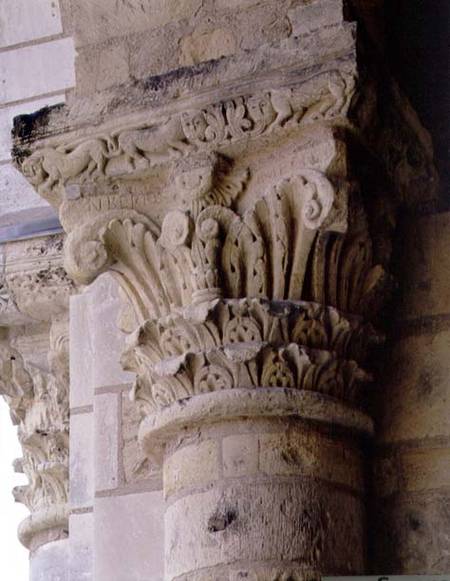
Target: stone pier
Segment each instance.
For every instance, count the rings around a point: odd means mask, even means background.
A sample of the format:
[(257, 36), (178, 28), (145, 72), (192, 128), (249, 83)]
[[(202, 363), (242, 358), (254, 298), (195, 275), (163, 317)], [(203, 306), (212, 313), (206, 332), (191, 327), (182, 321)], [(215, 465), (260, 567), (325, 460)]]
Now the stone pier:
[[(398, 220), (435, 205), (438, 183), (429, 136), (371, 43), (382, 37), (378, 1), (350, 3), (335, 0), (157, 3), (159, 8), (138, 18), (127, 3), (119, 3), (118, 18), (101, 2), (71, 10), (68, 29), (74, 32), (77, 48), (77, 87), (66, 104), (14, 119), (14, 162), (25, 178), (56, 211), (64, 231), (63, 272), (70, 282), (70, 398), (65, 396), (61, 422), (67, 432), (70, 406), (70, 495), (52, 503), (53, 512), (64, 506), (64, 532), (69, 518), (68, 581), (311, 581), (323, 575), (362, 575), (375, 568), (414, 572), (423, 565), (405, 565), (411, 541), (406, 539), (397, 555), (388, 555), (379, 531), (385, 522), (396, 531), (397, 516), (411, 500), (398, 473), (390, 480), (393, 458), (403, 457), (407, 473), (420, 450), (446, 446), (418, 430), (405, 448), (394, 427), (407, 430), (408, 410), (402, 411), (403, 390), (382, 366), (385, 339), (393, 340), (388, 313), (397, 289)], [(62, 542), (60, 521), (47, 529), (48, 544)], [(125, 36), (119, 41), (97, 40), (106, 25)], [(391, 506), (397, 487), (402, 488), (401, 506)], [(49, 357), (50, 371), (61, 380), (55, 358)], [(61, 320), (52, 313), (50, 339)], [(382, 508), (374, 519), (373, 502)]]

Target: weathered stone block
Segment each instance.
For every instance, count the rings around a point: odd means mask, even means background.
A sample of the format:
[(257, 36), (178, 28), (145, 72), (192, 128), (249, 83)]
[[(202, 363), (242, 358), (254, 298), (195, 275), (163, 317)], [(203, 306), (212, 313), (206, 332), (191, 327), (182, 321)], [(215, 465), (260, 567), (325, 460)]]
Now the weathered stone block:
[(288, 433), (274, 434), (264, 434), (259, 437), (259, 454), (260, 470), (266, 474), (287, 475), (301, 475), (310, 476), (337, 483), (359, 490), (363, 488), (363, 481), (361, 459), (358, 453), (342, 443), (314, 433), (303, 433), (292, 430)]
[(173, 453), (164, 463), (164, 488), (165, 496), (168, 497), (178, 491), (201, 487), (219, 479), (219, 454), (217, 441), (209, 440), (200, 442), (185, 446), (181, 449)]
[(380, 419), (379, 437), (382, 442), (394, 442), (415, 439), (429, 438), (450, 435), (450, 417), (448, 411), (448, 378), (450, 374), (450, 330), (443, 330), (434, 334), (414, 335), (400, 339), (392, 350), (389, 383), (384, 388), (389, 395), (384, 404)]
[(402, 273), (402, 284), (403, 292), (401, 306), (401, 315), (406, 318), (418, 318), (424, 316), (431, 316), (448, 315), (450, 311), (450, 257), (448, 251), (450, 243), (450, 211), (424, 217), (409, 226), (402, 252), (408, 259), (408, 265)]
[(414, 495), (398, 495), (389, 501), (384, 500), (379, 507), (377, 517), (377, 527), (373, 529), (373, 536), (376, 547), (376, 556), (375, 565), (378, 571), (382, 569), (388, 574), (404, 575), (435, 574), (443, 574), (450, 569), (450, 537), (447, 532), (450, 526), (450, 515), (448, 495), (437, 492), (430, 492), (426, 497)]
[(298, 4), (288, 12), (288, 16), (292, 25), (292, 31), (294, 36), (298, 36), (303, 34), (307, 34), (318, 28), (338, 24), (343, 21), (343, 4), (342, 0), (314, 0), (311, 2), (302, 2)]
[[(362, 502), (351, 495), (301, 481), (279, 482), (274, 479), (270, 482), (258, 482), (238, 483), (221, 490), (216, 489), (184, 497), (167, 507), (165, 518), (166, 550), (166, 580), (171, 580), (185, 574), (187, 578), (195, 572), (204, 568), (230, 564), (238, 561), (261, 562), (273, 560), (294, 561), (307, 567), (313, 565), (320, 554), (321, 568), (325, 574), (353, 574), (364, 571), (361, 559), (364, 534), (362, 522)], [(338, 515), (331, 526), (332, 515)], [(216, 579), (215, 573), (211, 571), (211, 579)], [(176, 541), (182, 536), (183, 543)]]
[(237, 477), (254, 474), (258, 471), (258, 439), (256, 435), (235, 435), (224, 437), (222, 444), (223, 470), (225, 477)]
[(151, 0), (145, 3), (138, 0), (119, 0), (112, 10), (110, 0), (102, 0), (94, 2), (90, 0), (83, 0), (73, 5), (73, 15), (75, 26), (75, 39), (77, 45), (85, 45), (100, 42), (115, 37), (150, 29), (162, 27), (170, 22), (190, 17), (202, 7), (202, 0), (158, 0)]
[(450, 448), (424, 448), (415, 450), (401, 452), (403, 468), (402, 491), (413, 492), (450, 488)]
[(196, 33), (185, 37), (180, 41), (181, 49), (180, 64), (184, 66), (194, 65), (200, 62), (219, 58), (223, 56), (230, 55), (236, 50), (236, 40), (231, 30), (216, 29), (210, 32)]
[(213, 0), (213, 10), (230, 10), (243, 9), (254, 5), (259, 4), (264, 0)]
[(126, 40), (129, 51), (129, 59), (130, 73), (134, 78), (143, 79), (151, 75), (157, 75), (169, 70), (176, 69), (179, 65), (179, 40), (181, 36), (185, 31), (185, 27), (178, 23), (171, 23), (163, 28), (152, 30), (151, 35), (145, 32), (134, 35)]
[(89, 46), (78, 50), (76, 65), (76, 74), (77, 78), (76, 89), (77, 93), (87, 94), (107, 89), (112, 86), (124, 83), (129, 79), (129, 57), (128, 50), (125, 44), (113, 41), (101, 46)]

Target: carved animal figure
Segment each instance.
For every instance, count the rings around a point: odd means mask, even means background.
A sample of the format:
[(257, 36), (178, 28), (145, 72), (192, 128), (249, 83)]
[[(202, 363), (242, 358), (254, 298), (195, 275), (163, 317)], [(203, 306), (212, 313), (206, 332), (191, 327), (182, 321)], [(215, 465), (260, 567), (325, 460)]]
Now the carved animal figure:
[(163, 124), (155, 125), (147, 128), (131, 130), (122, 132), (118, 137), (118, 150), (125, 155), (127, 160), (134, 169), (137, 163), (143, 160), (147, 162), (151, 165), (164, 162), (174, 157), (178, 157), (184, 154), (188, 151), (189, 147), (184, 134), (180, 118), (177, 116), (166, 120)]
[(297, 94), (295, 89), (288, 89), (271, 92), (271, 103), (276, 113), (276, 117), (271, 126), (282, 126), (287, 122), (293, 120), (296, 124), (300, 121), (309, 121), (329, 118), (341, 112), (346, 102), (352, 86), (351, 82), (348, 85), (340, 73), (333, 72), (328, 75), (328, 82), (321, 92), (319, 98), (308, 104), (305, 100), (304, 93)]
[(92, 176), (95, 172), (103, 175), (106, 161), (109, 156), (106, 142), (101, 139), (92, 139), (77, 145), (71, 151), (51, 148), (45, 148), (36, 152), (23, 162), (23, 173), (37, 188), (40, 193), (51, 190), (57, 185), (64, 185), (69, 179), (81, 176), (85, 178)]

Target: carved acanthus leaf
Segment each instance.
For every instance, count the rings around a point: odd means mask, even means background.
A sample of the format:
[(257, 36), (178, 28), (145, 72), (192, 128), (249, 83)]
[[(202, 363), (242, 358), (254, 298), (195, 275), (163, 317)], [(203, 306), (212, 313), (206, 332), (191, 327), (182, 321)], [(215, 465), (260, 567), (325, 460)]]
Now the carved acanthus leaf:
[(333, 186), (321, 173), (311, 170), (299, 170), (297, 175), (286, 179), (274, 187), (242, 216), (225, 206), (215, 205), (205, 207), (195, 220), (190, 212), (172, 211), (166, 215), (161, 228), (151, 220), (133, 211), (115, 211), (73, 231), (68, 238), (66, 246), (66, 269), (77, 282), (87, 284), (107, 268), (117, 275), (141, 322), (166, 316), (175, 309), (219, 298), (260, 297), (297, 300), (301, 299), (310, 253), (318, 232), (330, 230), (342, 231), (346, 228), (341, 216), (333, 210), (336, 198)]
[(25, 364), (21, 354), (4, 340), (0, 345), (0, 391), (9, 405), (13, 422), (18, 425), (18, 437), (22, 447), (23, 457), (15, 462), (16, 471), (25, 473), (29, 484), (16, 487), (13, 491), (16, 501), (25, 504), (32, 514), (27, 525), (23, 524), (27, 532), (27, 543), (31, 540), (34, 520), (44, 526), (46, 512), (66, 513), (56, 508), (66, 504), (68, 499), (69, 415), (68, 386), (68, 332), (66, 320), (52, 324), (49, 358), (50, 373), (29, 364)]
[(219, 348), (206, 352), (194, 353), (188, 352), (181, 356), (168, 359), (153, 364), (146, 351), (146, 344), (135, 345), (133, 355), (135, 363), (132, 369), (139, 374), (131, 396), (140, 404), (143, 415), (152, 414), (176, 401), (214, 391), (236, 389), (255, 389), (262, 387), (284, 388), (313, 391), (352, 403), (358, 402), (360, 395), (360, 385), (371, 379), (354, 361), (340, 359), (327, 351), (310, 350), (293, 343), (279, 348), (256, 342)]
[(133, 397), (140, 405), (144, 415), (154, 412), (177, 400), (220, 389), (279, 387), (316, 391), (347, 401), (355, 401), (359, 395), (359, 384), (371, 378), (358, 367), (354, 359), (363, 360), (369, 343), (379, 340), (371, 327), (363, 324), (357, 319), (347, 319), (334, 309), (310, 303), (295, 303), (291, 301), (271, 302), (259, 299), (243, 299), (239, 300), (213, 301), (205, 311), (205, 306), (188, 308), (158, 321), (148, 321), (130, 336), (128, 348), (121, 359), (124, 368), (137, 373), (138, 378), (133, 390)]

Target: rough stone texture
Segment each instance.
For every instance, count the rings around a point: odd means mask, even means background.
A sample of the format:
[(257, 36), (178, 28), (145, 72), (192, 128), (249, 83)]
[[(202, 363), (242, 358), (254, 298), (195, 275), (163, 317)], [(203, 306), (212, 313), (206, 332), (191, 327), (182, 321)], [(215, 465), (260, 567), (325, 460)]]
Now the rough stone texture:
[(405, 238), (405, 250), (408, 256), (408, 268), (403, 270), (401, 286), (405, 289), (400, 303), (402, 319), (415, 319), (422, 316), (436, 316), (449, 314), (450, 295), (450, 278), (448, 274), (448, 267), (447, 250), (450, 243), (449, 214), (444, 212), (419, 219), (408, 227)]
[[(408, 494), (396, 496), (391, 499), (385, 499), (380, 507), (379, 526), (374, 530), (378, 543), (378, 563), (383, 563), (383, 571), (393, 571), (397, 574), (442, 574), (450, 568), (449, 545), (449, 537), (448, 533), (450, 525), (449, 502), (449, 487), (441, 491), (427, 490), (425, 494)], [(377, 565), (378, 571), (381, 565)]]
[(174, 453), (164, 464), (164, 491), (167, 498), (176, 492), (186, 489), (204, 487), (219, 479), (219, 447), (217, 442), (211, 440), (207, 440), (196, 444), (186, 446)]
[[(322, 489), (318, 483), (278, 482), (272, 480), (265, 483), (237, 483), (226, 488), (220, 492), (216, 489), (181, 499), (167, 509), (165, 518), (166, 528), (166, 577), (170, 580), (203, 568), (218, 566), (217, 573), (221, 572), (222, 566), (240, 561), (260, 562), (265, 560), (296, 562), (306, 568), (315, 569), (320, 558), (321, 568), (326, 574), (355, 574), (364, 570), (361, 541), (364, 534), (362, 523), (361, 501), (344, 493)], [(211, 569), (211, 576), (215, 575), (216, 569)], [(183, 543), (176, 542), (181, 536)], [(266, 513), (270, 507), (270, 516)]]
[[(319, 566), (326, 574), (355, 573), (363, 570), (363, 553), (361, 549), (363, 530), (362, 500), (357, 497), (362, 490), (361, 459), (339, 440), (332, 441), (327, 435), (309, 429), (292, 419), (284, 425), (276, 421), (259, 424), (255, 422), (219, 424), (183, 435), (184, 446), (167, 455), (164, 464), (164, 489), (168, 504), (165, 519), (167, 579), (188, 578), (196, 571), (209, 570), (212, 578), (233, 571), (226, 566), (241, 562), (287, 561), (315, 571)], [(235, 460), (240, 440), (243, 444), (244, 459)], [(252, 464), (248, 450), (254, 448), (257, 465)], [(238, 469), (230, 471), (230, 451), (234, 452), (231, 466)], [(223, 445), (223, 454), (218, 456), (219, 442)]]
[(292, 26), (292, 34), (297, 35), (309, 33), (321, 27), (340, 23), (343, 19), (343, 2), (340, 0), (318, 0), (311, 2), (303, 2), (299, 3), (293, 8), (288, 11), (288, 17)]
[(95, 44), (112, 37), (122, 36), (127, 33), (133, 33), (154, 28), (159, 28), (172, 21), (190, 17), (198, 11), (202, 4), (201, 0), (188, 0), (181, 2), (174, 0), (151, 0), (145, 3), (138, 0), (119, 0), (112, 9), (110, 0), (103, 0), (93, 3), (89, 0), (83, 0), (72, 6), (74, 29), (74, 35), (77, 45)]
[(76, 72), (77, 77), (76, 82), (76, 91), (82, 93), (86, 93), (104, 90), (112, 86), (121, 84), (129, 80), (130, 76), (129, 67), (129, 55), (126, 45), (110, 42), (108, 42), (100, 48), (95, 46), (82, 51), (78, 54)]
[(236, 49), (236, 42), (232, 32), (220, 28), (209, 32), (197, 33), (184, 37), (181, 41), (181, 48), (180, 65), (191, 65), (199, 63), (203, 61), (220, 58), (220, 57), (232, 54)]
[(222, 442), (223, 468), (223, 474), (225, 478), (256, 474), (259, 466), (258, 449), (258, 438), (252, 434), (244, 434), (242, 435), (233, 435), (224, 438)]
[[(399, 340), (392, 351), (392, 367), (390, 397), (385, 403), (381, 423), (382, 441), (388, 443), (435, 437), (450, 437), (450, 432), (448, 380), (450, 369), (450, 361), (448, 355), (450, 347), (450, 329), (443, 329), (439, 331), (409, 336)], [(413, 415), (410, 410), (419, 410)]]
[(379, 446), (375, 469), (379, 513), (374, 519), (377, 528), (374, 537), (375, 555), (373, 569), (396, 573), (443, 573), (450, 567), (449, 504), (450, 429), (449, 366), (450, 340), (449, 279), (450, 265), (446, 248), (450, 223), (450, 213), (443, 213), (424, 217), (406, 225), (402, 256), (407, 256), (407, 269), (402, 259), (399, 267), (403, 274), (398, 326), (400, 336), (395, 338), (391, 354), (387, 387), (389, 395), (380, 411)]

